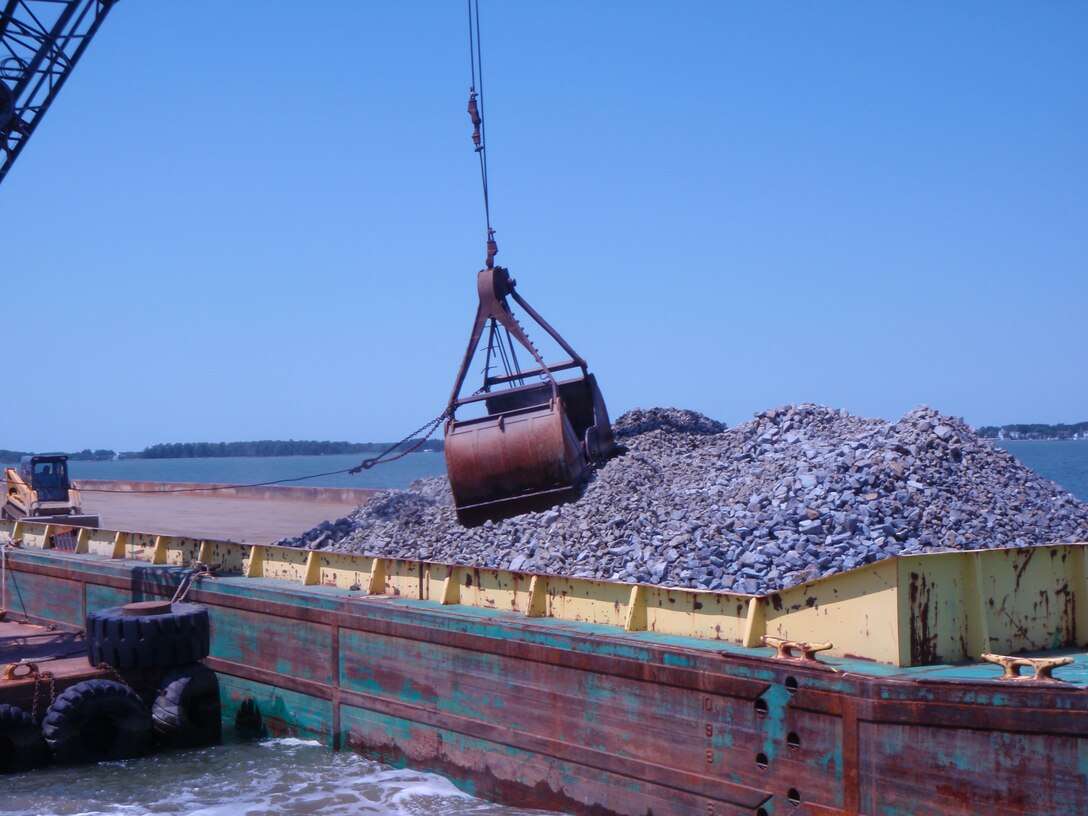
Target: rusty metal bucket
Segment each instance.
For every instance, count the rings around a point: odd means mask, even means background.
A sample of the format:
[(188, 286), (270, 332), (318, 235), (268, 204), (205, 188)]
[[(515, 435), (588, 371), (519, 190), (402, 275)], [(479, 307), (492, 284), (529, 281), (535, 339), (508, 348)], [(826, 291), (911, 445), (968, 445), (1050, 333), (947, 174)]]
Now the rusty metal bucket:
[(445, 436), (445, 452), (448, 475), (459, 517), (467, 522), (503, 514), (503, 510), (523, 512), (535, 506), (548, 506), (584, 481), (589, 464), (560, 399), (543, 406), (532, 407), (461, 421), (452, 421)]
[[(547, 507), (574, 495), (589, 474), (590, 463), (608, 458), (614, 451), (610, 422), (600, 390), (585, 362), (514, 290), (514, 282), (504, 268), (483, 269), (477, 278), (480, 303), (469, 343), (450, 400), (450, 417), (445, 428), (445, 451), (448, 476), (459, 518), (465, 525)], [(569, 360), (548, 366), (508, 308), (506, 297), (510, 296), (571, 356)], [(508, 370), (502, 375), (490, 375), (496, 328), (506, 329), (509, 356), (499, 340), (499, 351), (504, 363), (513, 358), (512, 339), (530, 352), (538, 367), (528, 370)], [(463, 398), (458, 396), (485, 327), (490, 329), (484, 384), (476, 393)], [(470, 419), (456, 419), (456, 409), (482, 401), (488, 414)], [(561, 372), (574, 372), (574, 378), (561, 381), (555, 376)]]

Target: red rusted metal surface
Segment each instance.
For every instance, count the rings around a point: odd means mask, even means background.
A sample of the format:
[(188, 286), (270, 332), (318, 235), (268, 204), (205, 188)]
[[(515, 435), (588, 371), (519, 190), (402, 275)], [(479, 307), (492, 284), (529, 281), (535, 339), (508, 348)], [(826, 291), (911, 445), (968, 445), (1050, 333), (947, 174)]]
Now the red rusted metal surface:
[[(727, 650), (681, 638), (611, 634), (590, 626), (387, 598), (363, 598), (226, 577), (194, 587), (189, 598), (212, 608), (212, 667), (223, 676), (229, 706), (256, 699), (270, 731), (315, 736), (389, 762), (437, 771), (479, 794), (515, 804), (588, 814), (674, 814), (712, 816), (972, 814), (1075, 814), (1088, 812), (1088, 705), (1084, 688), (1066, 683), (928, 680), (925, 670), (893, 670), (854, 660), (847, 672), (804, 658), (776, 659), (770, 650)], [(11, 564), (20, 582), (33, 577), (77, 597), (145, 600), (173, 593), (171, 569), (66, 563), (64, 556), (14, 557)]]
[(517, 502), (516, 510), (523, 511), (528, 499), (546, 494), (565, 494), (584, 480), (588, 465), (560, 400), (551, 400), (547, 404), (511, 412), (452, 423), (445, 436), (445, 455), (451, 488), (458, 511), (466, 518), (474, 508), (488, 513), (487, 508), (506, 502)]
[(38, 625), (21, 614), (9, 615), (0, 620), (0, 703), (19, 707), (37, 719), (42, 717), (54, 698), (72, 685), (88, 679), (113, 677), (112, 672), (91, 667), (88, 663), (85, 642), (81, 631)]

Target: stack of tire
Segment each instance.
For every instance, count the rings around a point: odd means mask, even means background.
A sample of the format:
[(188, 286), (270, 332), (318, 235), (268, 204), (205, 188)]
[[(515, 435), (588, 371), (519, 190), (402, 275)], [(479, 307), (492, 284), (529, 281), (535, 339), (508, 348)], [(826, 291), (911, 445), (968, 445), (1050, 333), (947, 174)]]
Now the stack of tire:
[(53, 761), (64, 763), (109, 761), (143, 756), (156, 746), (175, 748), (215, 744), (221, 741), (221, 717), (218, 681), (214, 672), (200, 662), (209, 654), (209, 621), (207, 608), (187, 603), (143, 602), (91, 612), (87, 616), (88, 660), (93, 667), (110, 667), (118, 679), (92, 679), (76, 683), (55, 698), (38, 729), (28, 714), (12, 706), (0, 706), (0, 722), (19, 719), (20, 728), (0, 728), (0, 741), (13, 734), (20, 744), (12, 744), (11, 756), (24, 755), (19, 766), (34, 767), (33, 758), (47, 750)]

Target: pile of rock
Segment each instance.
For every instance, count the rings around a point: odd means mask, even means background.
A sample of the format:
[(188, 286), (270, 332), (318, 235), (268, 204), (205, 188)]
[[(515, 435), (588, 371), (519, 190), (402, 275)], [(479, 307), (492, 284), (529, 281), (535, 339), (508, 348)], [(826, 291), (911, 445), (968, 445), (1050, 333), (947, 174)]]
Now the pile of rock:
[(614, 422), (615, 439), (627, 450), (595, 471), (577, 502), (467, 529), (458, 525), (445, 478), (421, 480), (406, 490), (378, 494), (352, 514), (280, 544), (544, 573), (761, 594), (899, 554), (948, 549), (993, 548), (1088, 540), (1088, 506), (978, 436), (961, 421), (921, 406), (894, 423), (850, 416), (847, 412), (810, 404), (774, 408), (732, 429), (699, 414), (675, 409), (634, 410)]

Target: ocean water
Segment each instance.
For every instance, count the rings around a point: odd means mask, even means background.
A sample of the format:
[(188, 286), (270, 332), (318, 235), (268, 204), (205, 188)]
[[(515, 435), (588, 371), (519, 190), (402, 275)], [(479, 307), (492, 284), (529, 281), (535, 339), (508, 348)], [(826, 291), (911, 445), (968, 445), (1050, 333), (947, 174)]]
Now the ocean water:
[[(342, 472), (359, 464), (366, 455), (354, 454), (319, 456), (208, 458), (198, 459), (125, 460), (98, 462), (73, 461), (69, 465), (73, 478), (121, 480), (242, 484), (289, 480), (289, 485), (372, 488), (405, 488), (415, 479), (445, 474), (445, 457), (440, 453), (414, 453), (393, 462), (379, 465), (355, 475)], [(1001, 441), (996, 443), (1039, 474), (1054, 481), (1082, 500), (1088, 502), (1088, 441)], [(295, 481), (316, 474), (330, 474)]]
[(1007, 451), (1021, 462), (1041, 475), (1055, 482), (1082, 501), (1088, 502), (1088, 440), (1074, 440), (1016, 441), (1005, 440), (995, 443)]
[(439, 776), (386, 766), (347, 752), (333, 753), (316, 742), (283, 738), (164, 753), (143, 759), (74, 767), (48, 767), (0, 778), (0, 814), (7, 816), (319, 816), (529, 816), (543, 812), (502, 806), (467, 795)]
[[(69, 461), (69, 468), (72, 478), (133, 481), (247, 484), (289, 480), (286, 485), (358, 488), (405, 488), (415, 479), (445, 474), (445, 456), (441, 453), (411, 453), (395, 461), (378, 465), (354, 475), (345, 472), (373, 454), (345, 454), (317, 456), (193, 458), (189, 459), (136, 459), (109, 461)], [(313, 478), (305, 478), (316, 474), (326, 474)]]

